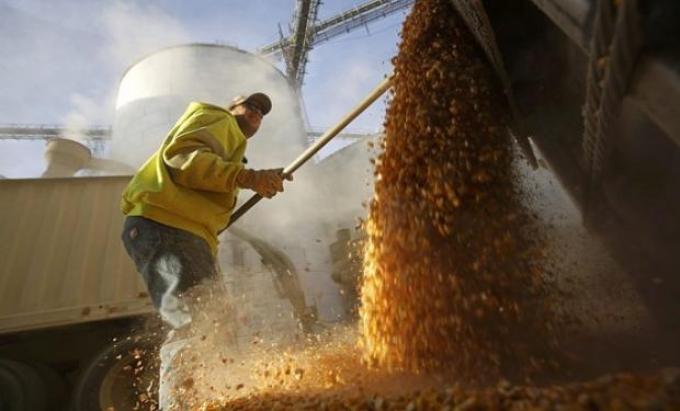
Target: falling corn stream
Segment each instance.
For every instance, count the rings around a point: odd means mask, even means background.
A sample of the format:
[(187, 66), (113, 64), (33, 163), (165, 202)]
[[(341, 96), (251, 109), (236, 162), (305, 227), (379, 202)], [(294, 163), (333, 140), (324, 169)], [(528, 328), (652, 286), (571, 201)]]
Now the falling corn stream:
[(472, 37), (447, 1), (419, 1), (404, 26), (399, 54), (395, 59), (394, 95), (386, 115), (386, 132), (375, 168), (375, 192), (366, 226), (368, 237), (361, 297), (361, 327), (366, 360), (378, 366), (415, 372), (450, 369), (468, 380), (495, 379), (505, 374), (527, 375), (555, 361), (547, 356), (555, 345), (550, 333), (555, 321), (543, 282), (540, 242), (529, 213), (524, 207), (513, 166), (513, 145), (507, 129), (507, 106), (490, 69)]

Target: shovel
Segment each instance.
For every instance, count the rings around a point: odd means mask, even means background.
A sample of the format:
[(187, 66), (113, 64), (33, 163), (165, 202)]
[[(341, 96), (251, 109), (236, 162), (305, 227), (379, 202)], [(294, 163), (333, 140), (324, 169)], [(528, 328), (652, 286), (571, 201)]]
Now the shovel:
[[(290, 164), (283, 171), (284, 178), (290, 176), (301, 166), (306, 162), (323, 147), (335, 137), (360, 114), (391, 87), (393, 75), (390, 75), (383, 80), (370, 94), (333, 127), (324, 132), (314, 144), (309, 147)], [(226, 227), (219, 232), (220, 234), (224, 231), (258, 202), (262, 199), (262, 196), (255, 194), (235, 211), (231, 216), (230, 220)]]

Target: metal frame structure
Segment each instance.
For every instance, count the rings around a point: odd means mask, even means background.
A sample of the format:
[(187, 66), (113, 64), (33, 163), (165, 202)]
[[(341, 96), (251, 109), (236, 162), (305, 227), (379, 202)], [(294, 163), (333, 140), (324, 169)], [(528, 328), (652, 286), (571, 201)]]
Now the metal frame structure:
[(46, 141), (55, 138), (67, 136), (70, 134), (77, 133), (80, 139), (94, 154), (99, 155), (105, 152), (106, 144), (110, 139), (112, 130), (111, 127), (99, 126), (75, 130), (56, 125), (36, 124), (9, 124), (7, 125), (0, 125), (0, 141), (7, 140), (35, 141), (40, 140)]
[[(47, 140), (68, 134), (68, 129), (55, 125), (5, 125), (0, 127), (0, 140)], [(94, 128), (79, 130), (85, 136), (85, 140), (88, 144), (101, 143), (105, 143), (111, 139), (111, 129), (106, 127), (94, 127)], [(363, 134), (361, 133), (344, 133), (339, 135), (344, 138), (361, 139), (372, 133)], [(307, 139), (312, 142), (321, 136), (324, 133), (320, 131), (307, 130)]]
[(314, 37), (313, 25), (316, 20), (318, 9), (320, 5), (320, 0), (297, 0), (296, 7), (293, 16), (293, 31), (290, 37), (288, 46), (282, 50), (283, 56), (286, 63), (286, 72), (290, 83), (296, 90), (300, 88), (305, 73), (308, 51), (311, 49)]
[(312, 25), (315, 20), (320, 2), (319, 0), (298, 0), (294, 17), (294, 29), (290, 37), (283, 37), (277, 42), (264, 46), (257, 51), (262, 55), (282, 54), (287, 67), (286, 71), (292, 85), (297, 89), (301, 87), (304, 76), (308, 53), (314, 46), (355, 29), (407, 7), (414, 3), (414, 0), (371, 0), (351, 9)]
[[(69, 129), (58, 125), (36, 124), (9, 124), (0, 126), (0, 140), (43, 140), (55, 137), (59, 137), (69, 133)], [(87, 140), (109, 140), (111, 133), (111, 127), (99, 126), (78, 130), (77, 131), (79, 134), (85, 136)]]

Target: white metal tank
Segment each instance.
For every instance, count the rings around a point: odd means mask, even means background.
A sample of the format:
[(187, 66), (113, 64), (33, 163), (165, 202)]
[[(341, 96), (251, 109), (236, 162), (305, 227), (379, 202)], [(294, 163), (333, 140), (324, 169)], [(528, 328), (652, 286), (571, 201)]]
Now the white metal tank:
[(262, 91), (269, 95), (273, 104), (271, 112), (267, 115), (257, 136), (249, 141), (248, 157), (259, 157), (257, 166), (277, 166), (281, 163), (272, 154), (272, 146), (277, 148), (277, 154), (283, 158), (289, 158), (302, 149), (304, 140), (304, 128), (296, 95), (283, 74), (265, 59), (234, 47), (218, 45), (192, 44), (163, 49), (144, 58), (129, 68), (123, 76), (119, 86), (111, 147), (111, 157), (137, 168), (157, 149), (163, 139), (190, 102), (199, 101), (227, 107), (233, 97), (240, 94), (246, 95), (256, 91)]

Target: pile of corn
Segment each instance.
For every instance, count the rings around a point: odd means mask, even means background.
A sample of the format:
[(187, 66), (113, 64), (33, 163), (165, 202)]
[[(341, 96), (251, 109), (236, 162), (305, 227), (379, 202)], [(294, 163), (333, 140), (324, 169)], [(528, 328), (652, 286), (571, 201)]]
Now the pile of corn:
[(376, 163), (375, 191), (366, 225), (368, 235), (362, 289), (361, 328), (366, 356), (371, 363), (387, 368), (418, 371), (447, 369), (466, 380), (494, 380), (502, 376), (526, 376), (546, 364), (546, 355), (555, 343), (550, 337), (554, 319), (544, 291), (541, 255), (532, 241), (532, 220), (521, 202), (513, 166), (513, 146), (506, 128), (506, 101), (494, 81), (494, 75), (472, 37), (447, 0), (420, 0), (404, 24), (399, 54), (395, 59), (394, 95), (387, 113), (383, 151)]
[(277, 392), (248, 396), (231, 401), (226, 404), (208, 403), (197, 409), (201, 411), (254, 410), (324, 410), (328, 411), (341, 410), (383, 411), (394, 410), (406, 411), (423, 410), (491, 411), (510, 410), (570, 410), (579, 411), (602, 410), (622, 411), (627, 410), (649, 410), (668, 411), (680, 409), (680, 369), (666, 369), (647, 375), (621, 374), (603, 377), (594, 381), (542, 388), (512, 385), (506, 381), (499, 382), (496, 386), (484, 389), (466, 390), (457, 386), (436, 390), (430, 389), (389, 396), (360, 391), (351, 393), (333, 391), (319, 392)]
[(356, 343), (355, 333), (338, 330), (327, 340), (300, 350), (274, 351), (263, 352), (258, 363), (251, 365), (257, 377), (251, 380), (251, 386), (242, 386), (240, 390), (218, 400), (207, 401), (191, 410), (210, 411), (245, 410), (384, 410), (457, 410), (461, 411), (534, 410), (572, 410), (576, 411), (609, 410), (677, 410), (680, 405), (680, 369), (669, 368), (646, 374), (621, 373), (602, 377), (593, 381), (539, 387), (513, 384), (504, 379), (484, 388), (469, 388), (442, 375), (390, 371), (368, 366), (363, 362)]

